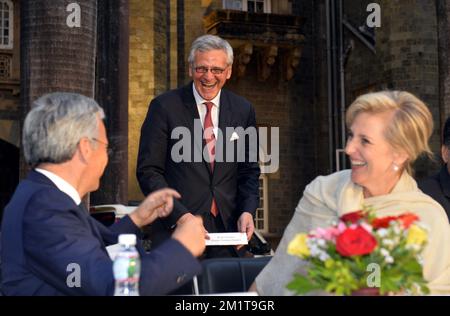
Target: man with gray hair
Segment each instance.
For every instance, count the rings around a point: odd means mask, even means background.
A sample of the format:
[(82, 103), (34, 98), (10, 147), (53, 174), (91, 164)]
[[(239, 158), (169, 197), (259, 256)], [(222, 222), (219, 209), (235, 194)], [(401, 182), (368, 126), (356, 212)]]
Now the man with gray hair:
[[(73, 93), (52, 93), (44, 96), (35, 101), (25, 120), (23, 130), (23, 146), (25, 159), (32, 168), (27, 178), (20, 183), (5, 211), (2, 226), (1, 244), (2, 258), (2, 292), (7, 295), (112, 295), (114, 291), (113, 263), (104, 247), (116, 243), (120, 233), (131, 233), (140, 236), (140, 228), (149, 224), (159, 217), (167, 216), (172, 211), (174, 198), (181, 198), (176, 191), (169, 189), (160, 190), (150, 194), (134, 212), (108, 228), (92, 218), (81, 203), (81, 197), (99, 188), (99, 181), (108, 162), (108, 141), (103, 121), (104, 113), (101, 107), (92, 99)], [(182, 285), (202, 270), (196, 258), (203, 252), (205, 235), (201, 219), (196, 217), (179, 225), (170, 240), (146, 255), (138, 245), (141, 256), (141, 273), (139, 290), (141, 295), (163, 295)], [(78, 267), (78, 282), (68, 282), (72, 271), (72, 267)]]
[[(233, 49), (227, 41), (215, 35), (202, 35), (193, 42), (188, 59), (189, 67), (189, 74), (193, 81), (181, 88), (164, 93), (151, 101), (147, 116), (142, 126), (137, 166), (137, 176), (142, 192), (148, 194), (162, 188), (169, 187), (181, 192), (182, 199), (174, 202), (174, 211), (166, 218), (157, 220), (151, 226), (152, 241), (157, 244), (169, 238), (173, 228), (194, 215), (202, 215), (205, 228), (209, 233), (243, 232), (249, 241), (254, 231), (253, 217), (259, 204), (259, 179), (260, 171), (257, 159), (257, 138), (248, 137), (244, 131), (253, 131), (256, 136), (256, 121), (254, 108), (247, 100), (223, 88), (227, 80), (231, 78), (233, 59)], [(231, 257), (245, 255), (245, 249), (240, 245), (236, 247), (226, 246), (208, 246), (202, 258)], [(179, 141), (189, 145), (181, 149), (181, 161), (178, 155), (176, 136), (178, 132), (184, 132)], [(235, 131), (230, 135), (225, 132), (230, 130)]]

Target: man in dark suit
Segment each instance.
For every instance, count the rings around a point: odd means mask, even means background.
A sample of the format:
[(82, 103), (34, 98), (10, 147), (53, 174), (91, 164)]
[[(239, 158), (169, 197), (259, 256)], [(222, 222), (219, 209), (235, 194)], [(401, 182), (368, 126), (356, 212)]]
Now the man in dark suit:
[[(149, 195), (137, 209), (109, 229), (91, 217), (81, 203), (81, 197), (99, 188), (99, 180), (108, 162), (108, 141), (103, 120), (103, 111), (94, 100), (77, 94), (69, 93), (52, 93), (38, 99), (25, 119), (23, 131), (23, 146), (25, 159), (33, 169), (25, 180), (21, 181), (5, 211), (2, 227), (1, 241), (2, 269), (2, 292), (7, 295), (113, 295), (114, 289), (113, 264), (105, 247), (117, 243), (118, 235), (125, 232), (140, 235), (140, 228), (154, 221), (157, 217), (166, 216), (172, 211), (173, 197), (180, 198), (176, 191), (170, 189), (160, 190)], [(193, 218), (178, 227), (171, 239), (146, 255), (139, 246), (141, 256), (140, 295), (158, 295), (165, 294), (181, 286), (202, 269), (196, 257), (204, 251), (205, 232), (200, 218)]]
[(441, 146), (441, 155), (445, 165), (442, 166), (440, 172), (428, 178), (418, 181), (418, 185), (421, 190), (426, 194), (430, 196), (439, 203), (445, 210), (450, 221), (450, 151), (450, 116), (446, 121), (443, 132), (443, 143)]
[[(194, 41), (191, 48), (189, 58), (189, 74), (194, 81), (184, 87), (164, 93), (151, 101), (147, 116), (142, 126), (137, 166), (137, 176), (142, 192), (146, 194), (162, 188), (169, 187), (181, 192), (182, 198), (174, 202), (174, 210), (167, 218), (155, 221), (151, 228), (151, 238), (154, 244), (158, 244), (169, 237), (174, 227), (193, 215), (201, 215), (206, 229), (209, 233), (220, 232), (244, 232), (249, 240), (254, 232), (253, 216), (259, 204), (259, 177), (260, 171), (257, 159), (258, 142), (257, 138), (255, 112), (251, 104), (245, 99), (222, 88), (231, 75), (233, 59), (233, 51), (229, 43), (219, 37), (205, 34)], [(208, 246), (203, 258), (240, 256), (245, 249), (241, 247)], [(186, 144), (180, 148), (180, 143)], [(240, 248), (241, 254), (236, 250)]]

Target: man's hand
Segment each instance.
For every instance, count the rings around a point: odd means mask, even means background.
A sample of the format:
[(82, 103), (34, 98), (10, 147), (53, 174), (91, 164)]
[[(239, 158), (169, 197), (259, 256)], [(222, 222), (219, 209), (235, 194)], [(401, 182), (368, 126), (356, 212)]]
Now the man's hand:
[(181, 198), (180, 194), (174, 190), (170, 189), (161, 189), (150, 194), (130, 216), (133, 222), (140, 228), (146, 225), (150, 224), (159, 217), (165, 217), (169, 215), (173, 208), (173, 198)]
[[(243, 212), (239, 218), (237, 223), (238, 231), (246, 233), (248, 242), (250, 240), (254, 232), (255, 227), (254, 229), (253, 215), (248, 212)], [(240, 245), (236, 247), (239, 249), (244, 246), (243, 245)]]
[(189, 219), (189, 218), (193, 218), (195, 217), (192, 213), (188, 212), (184, 214), (178, 219), (176, 224), (179, 225), (183, 223)]
[(176, 239), (196, 257), (200, 256), (203, 252), (205, 248), (205, 242), (206, 232), (203, 225), (203, 222), (200, 216), (194, 216), (190, 213), (188, 213), (192, 216), (188, 216), (181, 222), (177, 221), (177, 227), (172, 235), (172, 238)]
[[(191, 220), (192, 219), (198, 217), (196, 216), (195, 216), (191, 213), (190, 212), (183, 214), (177, 221), (176, 226), (181, 225), (187, 221)], [(203, 226), (204, 231), (206, 235), (206, 239), (209, 239), (208, 232)]]

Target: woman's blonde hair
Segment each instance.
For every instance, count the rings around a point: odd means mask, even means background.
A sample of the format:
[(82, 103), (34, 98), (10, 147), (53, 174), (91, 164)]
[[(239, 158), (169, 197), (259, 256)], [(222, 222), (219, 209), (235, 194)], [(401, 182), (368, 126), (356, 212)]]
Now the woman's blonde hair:
[(384, 134), (386, 139), (393, 149), (399, 151), (404, 151), (408, 156), (408, 160), (404, 166), (411, 175), (413, 172), (412, 165), (417, 158), (423, 153), (432, 159), (433, 154), (429, 146), (428, 142), (433, 130), (433, 121), (432, 116), (427, 106), (419, 99), (411, 93), (403, 91), (380, 91), (382, 92), (369, 93), (358, 97), (349, 107), (346, 114), (346, 121), (347, 127), (350, 127), (358, 114), (365, 113), (376, 114), (388, 112), (392, 112), (391, 120), (388, 124)]

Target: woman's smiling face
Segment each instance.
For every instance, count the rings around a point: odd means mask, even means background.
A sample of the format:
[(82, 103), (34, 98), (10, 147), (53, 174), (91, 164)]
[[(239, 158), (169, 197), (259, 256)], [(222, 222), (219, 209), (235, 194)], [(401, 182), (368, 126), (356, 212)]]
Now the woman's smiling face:
[(351, 178), (353, 182), (363, 187), (365, 196), (367, 197), (386, 194), (390, 192), (397, 182), (400, 177), (400, 172), (396, 171), (394, 166), (401, 164), (405, 161), (396, 162), (400, 159), (386, 139), (384, 133), (387, 125), (391, 120), (393, 112), (387, 112), (375, 114), (362, 112), (356, 116), (351, 126), (345, 150), (350, 159), (352, 171)]

